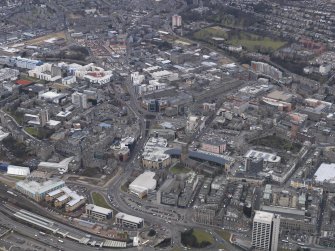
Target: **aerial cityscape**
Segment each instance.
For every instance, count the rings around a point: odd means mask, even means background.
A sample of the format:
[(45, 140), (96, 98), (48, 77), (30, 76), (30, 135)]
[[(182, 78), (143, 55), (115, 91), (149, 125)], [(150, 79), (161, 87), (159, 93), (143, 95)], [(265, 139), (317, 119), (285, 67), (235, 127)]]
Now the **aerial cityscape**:
[(0, 250), (27, 251), (145, 250), (298, 251), (320, 251), (335, 250), (335, 0), (42, 0), (0, 0)]

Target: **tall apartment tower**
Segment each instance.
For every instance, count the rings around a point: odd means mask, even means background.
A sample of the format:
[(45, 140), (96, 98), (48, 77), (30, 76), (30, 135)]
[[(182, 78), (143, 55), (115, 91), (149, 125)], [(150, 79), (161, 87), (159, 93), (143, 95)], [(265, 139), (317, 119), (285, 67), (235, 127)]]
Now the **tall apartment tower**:
[(72, 104), (73, 104), (78, 107), (80, 107), (86, 109), (88, 108), (87, 95), (88, 94), (78, 93), (80, 92), (77, 92), (73, 93), (71, 97), (72, 99)]
[(280, 222), (280, 216), (272, 213), (261, 211), (256, 211), (253, 221), (252, 238), (252, 247), (257, 251), (277, 251), (278, 247)]
[(182, 25), (182, 17), (179, 15), (173, 15), (172, 18), (172, 28), (179, 27)]
[(42, 110), (41, 110), (39, 114), (40, 116), (40, 124), (42, 127), (46, 125), (46, 124), (49, 120), (48, 110), (44, 109)]

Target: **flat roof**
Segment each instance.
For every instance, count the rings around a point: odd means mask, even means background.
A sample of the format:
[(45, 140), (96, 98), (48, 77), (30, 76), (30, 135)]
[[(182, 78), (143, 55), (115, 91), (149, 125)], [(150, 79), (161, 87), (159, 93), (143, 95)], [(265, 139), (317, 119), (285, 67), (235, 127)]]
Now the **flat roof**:
[(318, 182), (322, 182), (327, 181), (331, 183), (335, 183), (335, 163), (331, 163), (327, 164), (328, 163), (322, 163), (315, 174), (315, 180)]
[(117, 213), (115, 217), (121, 219), (131, 222), (138, 224), (142, 223), (144, 221), (143, 218), (141, 218), (134, 216), (130, 215), (120, 212), (118, 213)]
[(64, 186), (65, 184), (66, 183), (62, 180), (48, 180), (46, 181), (41, 183), (34, 181), (23, 180), (16, 183), (16, 187), (17, 186), (30, 192), (34, 194), (36, 193), (41, 194), (49, 191), (53, 189), (58, 186)]
[(249, 150), (245, 155), (246, 158), (263, 158), (264, 161), (269, 162), (280, 162), (281, 158), (275, 154), (274, 153), (270, 153), (256, 150), (251, 149), (253, 150)]
[(275, 206), (266, 206), (264, 205), (260, 208), (265, 211), (268, 211), (280, 214), (292, 215), (299, 216), (305, 216), (305, 212), (302, 210), (301, 210), (294, 208), (281, 207)]
[(107, 215), (113, 212), (111, 209), (106, 208), (102, 207), (92, 204), (87, 204), (86, 207), (88, 209), (97, 213), (98, 213), (102, 214)]
[(258, 210), (255, 212), (254, 221), (265, 223), (267, 223), (271, 224), (273, 217), (274, 219), (274, 214), (272, 213), (267, 212), (263, 211), (258, 211)]
[(157, 182), (154, 178), (156, 174), (155, 173), (150, 171), (146, 171), (137, 177), (129, 186), (130, 189), (139, 192), (143, 192), (149, 190), (154, 190), (156, 187)]
[(9, 165), (7, 168), (7, 174), (11, 175), (22, 176), (26, 176), (30, 174), (30, 170), (29, 167), (25, 167), (19, 166)]

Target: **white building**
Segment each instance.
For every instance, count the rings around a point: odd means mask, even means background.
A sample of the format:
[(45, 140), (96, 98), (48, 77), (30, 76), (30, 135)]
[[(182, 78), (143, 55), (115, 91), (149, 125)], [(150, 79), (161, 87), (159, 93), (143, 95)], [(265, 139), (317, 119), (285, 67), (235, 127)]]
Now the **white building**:
[(34, 68), (43, 64), (44, 63), (38, 60), (36, 60), (25, 58), (18, 57), (14, 57), (9, 59), (10, 61), (10, 63), (14, 63), (18, 68), (29, 69), (34, 69)]
[(87, 204), (86, 207), (86, 213), (88, 216), (89, 217), (99, 221), (103, 221), (112, 218), (112, 213), (114, 212), (110, 209), (105, 208), (103, 207), (97, 206), (93, 204)]
[(140, 175), (129, 185), (129, 189), (131, 193), (136, 194), (138, 197), (143, 198), (146, 194), (147, 196), (148, 191), (153, 190), (156, 188), (157, 182), (154, 178), (155, 177), (155, 173), (150, 171), (146, 171)]
[(10, 175), (17, 176), (21, 176), (25, 177), (29, 175), (30, 174), (30, 170), (29, 167), (18, 166), (10, 165), (7, 168), (7, 174)]
[(132, 73), (131, 74), (131, 80), (134, 86), (135, 85), (139, 85), (144, 81), (145, 77), (144, 75), (140, 75), (139, 72), (134, 72)]
[(38, 168), (40, 169), (51, 170), (55, 170), (61, 173), (66, 173), (68, 171), (68, 167), (70, 163), (73, 159), (73, 157), (68, 157), (70, 158), (66, 158), (58, 163), (50, 162), (41, 162), (38, 164)]
[(53, 82), (61, 79), (62, 77), (61, 73), (61, 69), (60, 67), (49, 63), (46, 63), (39, 66), (34, 67), (34, 69), (28, 71), (28, 75), (31, 77)]
[(62, 84), (70, 86), (71, 85), (76, 82), (76, 76), (69, 76), (62, 79)]
[(179, 15), (173, 15), (172, 18), (172, 28), (179, 27), (182, 25), (182, 17)]
[(61, 93), (58, 93), (54, 91), (50, 91), (43, 93), (39, 94), (39, 98), (43, 100), (57, 104), (58, 104), (62, 101), (61, 100), (65, 98), (65, 95)]
[(331, 164), (323, 163), (322, 163), (316, 172), (314, 176), (315, 177), (315, 181), (320, 183), (327, 182), (331, 183), (335, 183), (335, 163), (329, 163)]
[(171, 165), (171, 159), (170, 155), (165, 153), (169, 149), (167, 146), (167, 141), (165, 138), (159, 137), (151, 137), (147, 142), (144, 148), (144, 150), (142, 156), (142, 164), (144, 168), (148, 168), (155, 169), (165, 168)]
[(133, 216), (121, 212), (117, 213), (115, 217), (116, 223), (117, 224), (120, 226), (127, 228), (131, 228), (135, 229), (143, 227), (144, 223), (144, 220), (145, 219), (134, 216)]
[(277, 251), (278, 247), (279, 236), (280, 220), (280, 216), (272, 213), (261, 211), (256, 211), (253, 221), (252, 238), (252, 246), (258, 251)]
[(81, 108), (86, 109), (88, 108), (87, 95), (82, 93), (76, 92), (74, 92), (71, 97), (72, 101), (72, 105), (73, 104), (76, 106)]
[(320, 74), (324, 75), (328, 74), (331, 70), (331, 64), (322, 64), (321, 66), (320, 64), (319, 70)]
[(24, 180), (16, 183), (16, 190), (17, 190), (23, 194), (27, 195), (28, 197), (33, 199), (36, 201), (40, 201), (44, 199), (46, 195), (50, 192), (61, 188), (65, 186), (65, 182), (61, 180), (49, 180), (42, 182)]

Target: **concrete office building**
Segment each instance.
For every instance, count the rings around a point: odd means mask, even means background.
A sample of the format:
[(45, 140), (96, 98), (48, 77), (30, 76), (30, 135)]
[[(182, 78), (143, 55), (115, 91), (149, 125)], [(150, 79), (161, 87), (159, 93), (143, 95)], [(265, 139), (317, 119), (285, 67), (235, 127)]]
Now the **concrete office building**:
[(78, 107), (85, 109), (89, 108), (88, 107), (87, 99), (87, 95), (82, 93), (76, 92), (71, 95), (72, 103), (73, 104)]
[(280, 224), (280, 216), (275, 214), (262, 211), (256, 211), (253, 221), (252, 236), (252, 246), (254, 250), (261, 251), (277, 251), (278, 247), (279, 232)]
[(137, 229), (138, 228), (142, 228), (144, 224), (144, 219), (134, 216), (120, 212), (116, 214), (115, 219), (116, 220), (116, 224), (122, 227), (129, 228)]
[(88, 216), (88, 217), (99, 221), (103, 221), (112, 218), (113, 212), (111, 209), (108, 209), (103, 207), (97, 206), (93, 204), (87, 204), (86, 207), (86, 213)]
[(173, 29), (175, 27), (180, 27), (182, 24), (182, 17), (178, 15), (173, 15), (172, 18), (172, 25)]

